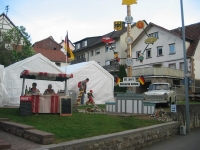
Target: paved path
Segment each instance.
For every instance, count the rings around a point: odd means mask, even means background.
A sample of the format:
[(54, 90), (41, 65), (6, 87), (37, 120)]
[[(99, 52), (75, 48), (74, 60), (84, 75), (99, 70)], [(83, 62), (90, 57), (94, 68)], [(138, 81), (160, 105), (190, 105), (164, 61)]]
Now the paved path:
[(143, 150), (200, 150), (200, 127), (189, 130), (191, 132), (184, 135), (176, 135), (169, 139), (165, 141), (162, 141), (153, 145), (147, 147), (142, 149)]
[(0, 139), (2, 139), (8, 143), (12, 144), (11, 145), (11, 149), (8, 150), (26, 150), (34, 148), (39, 148), (40, 146), (41, 145), (30, 141), (23, 138), (21, 138), (12, 134), (5, 132), (1, 130), (0, 131)]

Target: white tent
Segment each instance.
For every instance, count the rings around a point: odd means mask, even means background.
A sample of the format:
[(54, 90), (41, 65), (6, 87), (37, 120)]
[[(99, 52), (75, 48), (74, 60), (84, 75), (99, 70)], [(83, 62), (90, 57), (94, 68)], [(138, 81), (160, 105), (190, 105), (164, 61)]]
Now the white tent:
[[(5, 86), (6, 90), (9, 95), (9, 102), (7, 102), (7, 105), (19, 105), (20, 103), (20, 97), (22, 90), (22, 80), (24, 80), (20, 78), (20, 75), (23, 70), (29, 70), (37, 72), (41, 72), (58, 73), (62, 73), (64, 72), (47, 58), (42, 55), (40, 53), (33, 56), (23, 60), (15, 63), (5, 68), (4, 69), (3, 78), (3, 82)], [(56, 92), (59, 90), (64, 89), (64, 82), (56, 82), (52, 81), (38, 80), (26, 79), (25, 82), (25, 87), (27, 84), (27, 87), (31, 87), (33, 82), (35, 82), (37, 83), (37, 87), (40, 91), (42, 95), (46, 88), (47, 89), (48, 84), (52, 83), (53, 88), (55, 91)]]
[(8, 103), (9, 99), (8, 94), (6, 91), (5, 87), (3, 83), (3, 74), (4, 66), (2, 65), (0, 65), (0, 107), (5, 105), (7, 101)]
[[(73, 74), (73, 78), (67, 81), (67, 86), (69, 91), (72, 90), (74, 90), (78, 96), (79, 92), (78, 85), (77, 85), (79, 81), (86, 80), (84, 79), (89, 78), (89, 82), (87, 84), (87, 91), (85, 92), (90, 92), (88, 91), (93, 90), (93, 94), (95, 103), (98, 104), (105, 104), (105, 102), (114, 101), (114, 79), (112, 75), (98, 64), (94, 61), (88, 61), (90, 62), (85, 62), (72, 65), (69, 65), (65, 67), (61, 67), (61, 69), (65, 72), (69, 74), (71, 73)], [(88, 99), (85, 94), (85, 103)]]

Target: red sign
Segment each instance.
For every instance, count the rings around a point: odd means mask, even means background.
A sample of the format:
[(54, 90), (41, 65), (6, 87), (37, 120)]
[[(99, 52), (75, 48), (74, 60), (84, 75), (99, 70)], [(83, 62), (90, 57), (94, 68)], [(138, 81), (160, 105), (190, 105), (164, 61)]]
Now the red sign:
[(32, 100), (32, 96), (20, 96), (20, 101), (31, 101)]
[(108, 44), (113, 43), (116, 41), (109, 37), (103, 37), (102, 40), (102, 42), (106, 43), (110, 43)]

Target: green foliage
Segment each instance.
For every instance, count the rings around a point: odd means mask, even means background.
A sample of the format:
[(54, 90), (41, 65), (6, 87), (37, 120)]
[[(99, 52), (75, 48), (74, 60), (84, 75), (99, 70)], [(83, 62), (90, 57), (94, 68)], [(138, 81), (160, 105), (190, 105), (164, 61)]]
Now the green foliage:
[(67, 141), (74, 140), (91, 137), (100, 135), (104, 135), (117, 132), (144, 127), (163, 123), (157, 120), (152, 119), (150, 120), (148, 116), (147, 119), (142, 119), (141, 115), (129, 116), (125, 117), (119, 116), (109, 115), (105, 113), (98, 114), (96, 113), (73, 113), (72, 116), (61, 116), (58, 114), (40, 114), (28, 116), (19, 116), (19, 108), (0, 108), (0, 118), (9, 118), (13, 122), (29, 125), (34, 127), (39, 130), (55, 134), (56, 139), (56, 143)]
[[(118, 77), (120, 78), (121, 82), (123, 81), (123, 77), (127, 77), (126, 68), (125, 70), (125, 65), (121, 65), (119, 66), (119, 70)], [(114, 89), (115, 92), (126, 92), (127, 88), (128, 87), (123, 87), (115, 86)]]
[(5, 67), (31, 56), (35, 54), (30, 42), (30, 37), (26, 31), (25, 31), (26, 29), (22, 26), (18, 27), (16, 27), (11, 29), (6, 32), (2, 32), (0, 36), (0, 64), (4, 65)]

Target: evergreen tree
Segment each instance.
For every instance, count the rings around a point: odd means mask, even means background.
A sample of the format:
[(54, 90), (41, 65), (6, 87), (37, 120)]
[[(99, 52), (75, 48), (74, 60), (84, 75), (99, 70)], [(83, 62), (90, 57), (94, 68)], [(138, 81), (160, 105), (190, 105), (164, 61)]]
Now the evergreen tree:
[[(123, 77), (127, 77), (127, 75), (125, 65), (119, 65), (119, 69), (118, 76), (120, 78), (121, 82), (123, 81)], [(126, 92), (127, 88), (128, 87), (119, 87), (118, 85), (114, 87), (114, 91), (117, 92)]]

